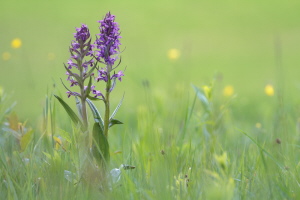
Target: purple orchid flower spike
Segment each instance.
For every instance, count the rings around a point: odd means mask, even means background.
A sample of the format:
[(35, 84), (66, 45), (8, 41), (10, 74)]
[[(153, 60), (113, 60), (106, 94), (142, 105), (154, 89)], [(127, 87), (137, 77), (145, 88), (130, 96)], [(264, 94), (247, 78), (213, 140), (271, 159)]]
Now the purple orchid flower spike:
[(98, 34), (99, 38), (96, 39), (95, 44), (98, 50), (96, 54), (96, 56), (99, 61), (103, 60), (106, 65), (110, 66), (114, 65), (115, 62), (117, 58), (118, 57), (114, 56), (119, 54), (119, 47), (121, 44), (119, 40), (121, 37), (119, 31), (119, 26), (117, 22), (114, 22), (115, 18), (116, 17), (109, 12), (108, 12), (103, 20), (98, 21), (100, 24), (100, 34)]
[[(55, 96), (63, 106), (73, 122), (80, 127), (80, 128), (86, 135), (83, 142), (91, 149), (92, 154), (97, 162), (98, 169), (106, 170), (110, 157), (108, 138), (108, 130), (114, 125), (123, 123), (114, 118), (122, 103), (124, 96), (111, 114), (110, 95), (118, 81), (122, 81), (124, 75), (124, 71), (115, 71), (121, 62), (120, 53), (120, 31), (118, 23), (115, 20), (115, 16), (108, 12), (102, 20), (98, 21), (100, 24), (99, 28), (100, 32), (96, 37), (96, 40), (92, 42), (91, 35), (88, 26), (84, 24), (77, 28), (69, 48), (70, 56), (68, 60), (64, 65), (68, 83), (68, 88), (63, 82), (68, 98), (75, 97), (78, 114), (76, 114), (70, 106), (59, 97)], [(103, 117), (92, 101), (100, 100), (105, 105)], [(92, 127), (90, 125), (90, 120), (88, 120), (88, 106), (94, 117), (94, 123)], [(97, 89), (95, 83), (102, 81), (105, 86), (102, 91)], [(94, 137), (90, 144), (90, 136)], [(116, 64), (117, 59), (119, 62)]]

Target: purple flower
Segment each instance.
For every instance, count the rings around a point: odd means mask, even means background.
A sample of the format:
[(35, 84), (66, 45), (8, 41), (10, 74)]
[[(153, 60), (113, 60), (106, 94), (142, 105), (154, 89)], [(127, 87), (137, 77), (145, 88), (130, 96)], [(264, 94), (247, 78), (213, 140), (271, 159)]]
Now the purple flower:
[(92, 67), (94, 63), (94, 60), (92, 59), (88, 61), (86, 61), (81, 65), (85, 68), (88, 68), (86, 67), (91, 66)]
[(108, 75), (106, 70), (104, 69), (100, 69), (102, 70), (98, 70), (98, 77), (96, 79), (98, 83), (100, 81), (103, 80), (106, 82), (108, 81)]
[(71, 96), (80, 96), (80, 94), (76, 92), (67, 91), (66, 93), (68, 94), (68, 98)]
[(100, 97), (104, 98), (103, 94), (99, 91), (97, 90), (96, 90), (92, 90), (92, 91), (94, 95), (94, 97), (102, 96)]
[(117, 77), (120, 82), (122, 79), (121, 77), (125, 75), (122, 73), (124, 72), (120, 71), (116, 74), (112, 75), (111, 79), (116, 79)]
[[(108, 12), (103, 20), (98, 21), (100, 24), (100, 33), (93, 44), (91, 45), (90, 32), (86, 24), (82, 24), (80, 28), (76, 28), (76, 32), (74, 35), (75, 40), (72, 41), (69, 49), (71, 54), (70, 58), (65, 66), (67, 71), (66, 75), (68, 76), (67, 80), (69, 81), (71, 87), (75, 86), (79, 86), (80, 90), (82, 94), (77, 93), (69, 90), (67, 93), (68, 97), (72, 96), (81, 96), (82, 98), (86, 98), (88, 94), (82, 92), (87, 89), (84, 82), (91, 77), (97, 82), (102, 81), (106, 82), (109, 86), (109, 91), (112, 91), (116, 83), (116, 79), (121, 80), (124, 75), (122, 71), (120, 71), (116, 74), (115, 72), (111, 73), (119, 66), (112, 67), (118, 58), (119, 51), (119, 47), (121, 44), (119, 40), (121, 38), (119, 30), (119, 26), (117, 22), (115, 22), (115, 16)], [(102, 99), (105, 99), (102, 93), (94, 88), (96, 87), (92, 85), (90, 90), (92, 94), (96, 97), (102, 97)], [(98, 62), (103, 63), (107, 66), (100, 69), (96, 66)], [(98, 69), (97, 74), (92, 70)], [(110, 80), (113, 80), (113, 83), (111, 84)], [(97, 50), (93, 49), (97, 48)]]
[(68, 64), (68, 68), (71, 69), (72, 69), (72, 68), (74, 65), (77, 69), (77, 65), (78, 64), (74, 63), (72, 59), (69, 59), (67, 63)]
[[(92, 59), (94, 53), (93, 51), (94, 45), (90, 43), (90, 33), (88, 28), (87, 25), (83, 24), (80, 28), (75, 28), (77, 32), (73, 34), (75, 39), (71, 44), (70, 51), (71, 55), (70, 58), (67, 63), (67, 73), (68, 77), (67, 79), (70, 83), (70, 87), (76, 86), (78, 85), (82, 87), (84, 80), (88, 78), (87, 76), (93, 76), (93, 73), (88, 73), (89, 69), (87, 68), (92, 67), (94, 67), (95, 63), (93, 57)], [(80, 73), (75, 73), (76, 70), (77, 69)], [(71, 91), (68, 96), (73, 95)], [(82, 79), (81, 81), (78, 79)]]
[(80, 48), (80, 44), (78, 42), (74, 41), (72, 41), (71, 46), (73, 47), (69, 48), (72, 50), (70, 51), (74, 51)]
[(111, 57), (114, 55), (119, 53), (119, 45), (121, 45), (120, 41), (119, 40), (121, 37), (119, 31), (119, 26), (117, 22), (114, 22), (115, 18), (115, 16), (110, 14), (110, 12), (108, 12), (103, 20), (98, 21), (100, 24), (100, 28), (99, 26), (100, 31), (99, 38), (96, 39), (95, 44), (98, 50), (96, 54), (97, 59), (99, 60), (103, 59), (106, 64), (112, 66), (116, 60), (118, 58), (116, 57)]
[[(75, 36), (76, 41), (80, 42), (80, 40), (84, 43), (89, 39), (90, 35), (89, 30), (87, 26), (88, 25), (82, 24), (83, 25), (79, 28), (76, 28), (76, 33), (74, 33), (74, 38)], [(79, 44), (75, 42), (71, 45), (74, 47), (77, 47), (77, 49)]]

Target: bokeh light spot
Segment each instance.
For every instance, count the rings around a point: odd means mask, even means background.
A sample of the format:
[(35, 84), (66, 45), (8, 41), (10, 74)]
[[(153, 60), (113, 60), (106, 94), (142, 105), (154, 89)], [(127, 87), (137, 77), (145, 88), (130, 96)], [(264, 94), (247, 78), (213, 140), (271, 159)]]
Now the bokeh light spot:
[(21, 39), (17, 38), (13, 39), (15, 40), (12, 40), (11, 44), (12, 48), (20, 48), (22, 46), (22, 42)]
[(168, 58), (171, 60), (177, 60), (180, 56), (180, 51), (177, 49), (170, 49), (168, 52)]
[(223, 90), (223, 95), (227, 97), (229, 97), (233, 95), (234, 94), (234, 90), (233, 86), (229, 85), (227, 85)]
[(256, 129), (257, 127), (259, 130), (262, 126), (262, 124), (258, 122), (255, 124)]
[(2, 59), (6, 61), (10, 59), (11, 58), (11, 54), (8, 52), (4, 52), (2, 55)]
[(265, 90), (265, 94), (268, 96), (273, 96), (274, 94), (274, 89), (272, 85), (271, 84), (267, 84), (269, 85), (266, 85)]

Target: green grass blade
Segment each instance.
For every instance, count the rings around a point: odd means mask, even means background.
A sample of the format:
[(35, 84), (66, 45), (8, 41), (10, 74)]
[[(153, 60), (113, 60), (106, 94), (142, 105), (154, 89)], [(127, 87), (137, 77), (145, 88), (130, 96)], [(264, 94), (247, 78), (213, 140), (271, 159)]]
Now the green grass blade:
[(21, 137), (20, 142), (21, 151), (23, 152), (31, 141), (32, 141), (34, 131), (32, 130), (29, 131)]
[(283, 170), (284, 168), (285, 167), (281, 165), (276, 159), (277, 158), (275, 158), (267, 151), (256, 141), (250, 136), (245, 132), (239, 129), (237, 130), (239, 131), (249, 138), (252, 142), (258, 146), (261, 151), (265, 153), (269, 158), (270, 156), (270, 159), (274, 161), (277, 165), (279, 167)]
[(195, 91), (197, 96), (201, 102), (204, 108), (207, 112), (210, 112), (211, 111), (210, 104), (205, 94), (202, 90), (197, 87), (193, 85), (193, 87)]

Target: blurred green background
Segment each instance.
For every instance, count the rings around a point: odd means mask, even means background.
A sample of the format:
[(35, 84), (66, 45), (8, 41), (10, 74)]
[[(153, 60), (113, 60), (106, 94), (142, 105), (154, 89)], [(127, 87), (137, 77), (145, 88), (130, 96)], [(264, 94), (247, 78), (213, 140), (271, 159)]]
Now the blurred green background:
[[(146, 97), (143, 86), (143, 82), (148, 81), (153, 92), (165, 103), (172, 100), (169, 96), (169, 92), (181, 86), (189, 96), (193, 94), (191, 84), (201, 86), (209, 83), (215, 74), (222, 78), (222, 85), (231, 84), (237, 93), (240, 104), (250, 105), (253, 98), (262, 98), (267, 104), (269, 100), (264, 93), (264, 88), (266, 84), (277, 84), (281, 82), (285, 89), (288, 98), (297, 101), (299, 91), (300, 57), (300, 1), (261, 1), (257, 0), (249, 1), (215, 1), (190, 0), (180, 1), (155, 0), (149, 1), (76, 1), (72, 0), (60, 1), (56, 0), (46, 1), (23, 1), (11, 0), (0, 2), (0, 27), (1, 31), (0, 50), (1, 55), (0, 64), (0, 84), (6, 92), (11, 93), (12, 99), (17, 101), (16, 111), (22, 119), (28, 119), (34, 121), (41, 116), (46, 94), (53, 92), (53, 84), (57, 85), (56, 93), (65, 91), (60, 82), (60, 78), (66, 79), (65, 71), (62, 64), (69, 59), (68, 48), (73, 37), (74, 29), (84, 23), (88, 25), (93, 36), (98, 33), (98, 23), (109, 10), (115, 15), (122, 32), (122, 62), (121, 68), (127, 67), (124, 79), (117, 87), (113, 95), (117, 98), (114, 103), (118, 102), (124, 91), (126, 96), (123, 106), (123, 113), (134, 113), (139, 105), (145, 103)], [(180, 51), (179, 59), (173, 60), (168, 58), (168, 51), (174, 48)], [(14, 38), (20, 38), (22, 42), (21, 48), (13, 49), (10, 44)], [(9, 59), (4, 59), (4, 53), (12, 55)]]

